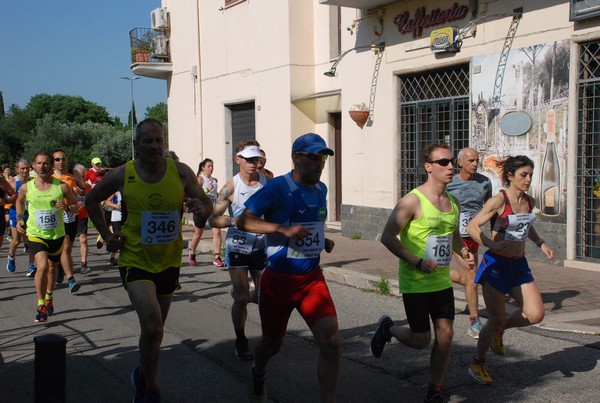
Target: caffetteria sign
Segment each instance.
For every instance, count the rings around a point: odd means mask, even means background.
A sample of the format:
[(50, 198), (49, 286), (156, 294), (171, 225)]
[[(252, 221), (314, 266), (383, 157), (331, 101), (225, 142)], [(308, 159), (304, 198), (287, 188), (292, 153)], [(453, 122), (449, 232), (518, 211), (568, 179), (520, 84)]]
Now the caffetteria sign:
[(458, 29), (455, 27), (448, 27), (432, 31), (430, 35), (430, 48), (434, 53), (445, 52), (456, 52), (460, 51), (461, 43), (458, 39)]
[(468, 6), (455, 3), (451, 7), (446, 9), (436, 8), (429, 11), (423, 6), (417, 8), (413, 17), (408, 10), (396, 16), (393, 21), (400, 33), (405, 34), (411, 32), (413, 33), (413, 38), (421, 37), (423, 33), (423, 29), (435, 26), (443, 25), (452, 22), (464, 19), (467, 15), (469, 11)]

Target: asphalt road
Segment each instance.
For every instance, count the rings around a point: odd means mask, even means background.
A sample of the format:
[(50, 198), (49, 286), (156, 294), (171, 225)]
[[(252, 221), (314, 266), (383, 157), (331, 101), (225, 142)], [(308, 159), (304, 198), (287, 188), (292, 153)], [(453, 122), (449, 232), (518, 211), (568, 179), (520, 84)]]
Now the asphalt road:
[[(94, 272), (87, 276), (77, 275), (83, 288), (72, 296), (63, 284), (55, 293), (55, 313), (46, 324), (34, 324), (35, 303), (33, 281), (25, 277), (26, 257), (19, 254), (17, 273), (6, 272), (6, 244), (0, 251), (2, 269), (0, 273), (0, 402), (32, 402), (34, 394), (34, 336), (50, 333), (63, 335), (67, 340), (67, 402), (129, 402), (132, 398), (129, 377), (130, 370), (137, 365), (138, 322), (120, 282), (117, 270), (107, 266), (108, 255), (93, 249), (89, 260)], [(175, 296), (163, 341), (159, 377), (164, 402), (246, 402), (251, 363), (236, 360), (234, 356), (234, 334), (230, 318), (229, 276), (227, 272), (212, 265), (209, 255), (198, 255), (199, 265), (195, 267), (183, 266), (181, 277), (182, 289)], [(597, 388), (599, 376), (600, 338), (596, 336), (547, 331), (542, 329), (512, 329), (506, 332), (507, 357), (499, 357), (490, 352), (488, 363), (495, 386), (474, 385), (466, 371), (474, 353), (475, 341), (465, 334), (468, 318), (457, 314), (452, 358), (443, 393), (451, 402), (598, 402), (600, 394)], [(385, 313), (401, 323), (406, 323), (401, 299), (330, 282), (330, 287), (338, 312), (343, 351), (338, 397), (338, 402), (414, 402), (422, 400), (428, 380), (429, 348), (419, 351), (409, 349), (397, 342), (387, 345), (380, 359), (373, 358), (369, 349), (370, 336), (379, 317)], [(316, 375), (317, 350), (309, 331), (299, 315), (293, 314), (282, 350), (268, 365), (266, 382), (270, 402), (316, 402), (319, 396)], [(246, 333), (254, 344), (260, 333), (257, 305), (250, 305)]]

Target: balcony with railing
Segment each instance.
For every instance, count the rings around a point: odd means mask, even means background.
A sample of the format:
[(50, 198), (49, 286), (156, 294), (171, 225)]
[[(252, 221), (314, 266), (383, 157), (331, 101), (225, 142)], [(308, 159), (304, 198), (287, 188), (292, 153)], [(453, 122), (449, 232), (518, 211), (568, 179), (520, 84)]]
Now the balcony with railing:
[(164, 32), (153, 30), (149, 28), (133, 28), (129, 34), (130, 38), (131, 60), (131, 69), (134, 74), (141, 76), (153, 78), (166, 79), (172, 71), (172, 66), (168, 43), (168, 39)]

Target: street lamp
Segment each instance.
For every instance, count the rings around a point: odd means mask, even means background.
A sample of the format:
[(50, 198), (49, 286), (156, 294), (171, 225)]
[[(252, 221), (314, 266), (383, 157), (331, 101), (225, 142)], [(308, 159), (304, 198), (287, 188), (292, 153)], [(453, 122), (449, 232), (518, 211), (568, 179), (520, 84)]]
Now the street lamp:
[(131, 137), (132, 157), (132, 161), (135, 157), (134, 144), (134, 110), (134, 89), (133, 84), (135, 79), (136, 80), (140, 78), (141, 77), (129, 77), (121, 76), (120, 78), (125, 80), (129, 80), (131, 89), (131, 103), (132, 101), (131, 110)]

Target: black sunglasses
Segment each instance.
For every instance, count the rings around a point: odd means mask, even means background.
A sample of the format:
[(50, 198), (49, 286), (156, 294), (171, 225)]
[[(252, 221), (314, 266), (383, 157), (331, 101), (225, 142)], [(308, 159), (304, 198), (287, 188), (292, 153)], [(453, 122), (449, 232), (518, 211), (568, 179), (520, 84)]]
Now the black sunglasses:
[(253, 164), (254, 163), (258, 163), (260, 159), (260, 157), (250, 157), (252, 158), (241, 157), (249, 163)]
[(442, 159), (428, 161), (428, 163), (434, 163), (444, 167), (449, 165), (450, 164), (455, 165), (455, 158), (447, 159), (448, 158), (444, 158)]
[(54, 158), (54, 161), (58, 162), (61, 161), (66, 161), (67, 159), (66, 157), (63, 157), (59, 158)]
[(328, 154), (313, 153), (301, 152), (297, 152), (297, 154), (300, 154), (305, 156), (312, 161), (317, 162), (326, 162), (328, 158)]

